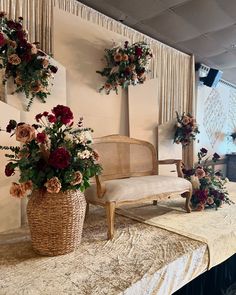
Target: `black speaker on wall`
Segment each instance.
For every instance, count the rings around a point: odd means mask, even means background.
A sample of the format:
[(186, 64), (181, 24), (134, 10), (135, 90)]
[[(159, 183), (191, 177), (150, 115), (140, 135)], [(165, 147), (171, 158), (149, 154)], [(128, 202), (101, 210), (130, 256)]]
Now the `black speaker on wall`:
[(201, 82), (202, 80), (203, 84), (209, 87), (216, 87), (217, 83), (218, 83), (222, 76), (223, 72), (219, 70), (211, 68), (208, 73), (206, 77), (201, 77), (200, 80)]

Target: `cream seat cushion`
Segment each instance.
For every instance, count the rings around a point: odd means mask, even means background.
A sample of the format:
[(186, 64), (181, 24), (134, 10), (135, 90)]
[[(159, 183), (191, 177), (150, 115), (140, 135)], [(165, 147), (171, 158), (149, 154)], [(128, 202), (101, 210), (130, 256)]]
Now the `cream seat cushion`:
[(182, 193), (186, 191), (189, 191), (192, 187), (191, 183), (186, 179), (172, 176), (153, 175), (149, 176), (134, 177), (104, 181), (106, 189), (105, 195), (101, 198), (97, 198), (96, 184), (92, 184), (85, 192), (86, 199), (89, 201), (106, 202), (113, 202), (134, 201), (143, 199), (146, 197), (159, 196), (163, 196), (170, 195), (174, 193)]

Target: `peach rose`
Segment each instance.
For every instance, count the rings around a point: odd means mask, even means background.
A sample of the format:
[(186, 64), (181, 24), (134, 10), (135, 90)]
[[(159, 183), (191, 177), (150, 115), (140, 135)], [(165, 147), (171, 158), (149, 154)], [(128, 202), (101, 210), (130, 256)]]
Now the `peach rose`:
[(41, 83), (39, 82), (34, 82), (36, 83), (32, 83), (31, 86), (31, 91), (35, 93), (37, 93), (43, 90), (44, 89)]
[(190, 123), (191, 119), (190, 117), (186, 116), (184, 116), (182, 120), (183, 124), (186, 125)]
[(75, 174), (74, 180), (69, 184), (74, 185), (76, 185), (81, 183), (83, 179), (83, 176), (80, 171), (76, 171)]
[(208, 197), (207, 200), (207, 204), (211, 205), (214, 204), (214, 199), (212, 197)]
[(124, 54), (122, 57), (123, 62), (124, 61), (128, 61), (129, 58), (127, 54)]
[(106, 87), (104, 88), (108, 90), (111, 89), (111, 87), (112, 87), (110, 83), (105, 83), (104, 87)]
[(195, 171), (195, 175), (200, 179), (206, 176), (206, 175), (205, 171), (201, 168), (197, 168)]
[(23, 183), (22, 182), (22, 187), (23, 187), (25, 191), (32, 191), (33, 187), (33, 184), (31, 180), (29, 180), (27, 181)]
[(38, 50), (35, 44), (32, 44), (31, 53), (33, 54), (37, 54)]
[(44, 186), (46, 187), (48, 192), (51, 193), (59, 193), (59, 192), (61, 188), (61, 184), (58, 178), (56, 177), (52, 177), (54, 178), (49, 179), (45, 184)]
[(13, 47), (14, 48), (18, 47), (17, 46), (17, 43), (14, 41), (9, 39), (7, 42), (9, 46)]
[(205, 209), (205, 205), (202, 203), (198, 203), (197, 207), (196, 205), (196, 210), (199, 211), (203, 211)]
[(35, 132), (35, 128), (28, 124), (21, 124), (23, 125), (18, 125), (16, 129), (16, 140), (23, 143), (27, 143), (31, 141), (36, 138)]
[(11, 54), (8, 58), (8, 62), (14, 65), (17, 65), (21, 63), (21, 61), (20, 57), (16, 54)]
[(14, 197), (19, 198), (23, 198), (25, 196), (26, 192), (23, 185), (21, 184), (20, 184), (13, 182), (11, 187), (10, 190), (10, 194)]
[(15, 83), (20, 86), (23, 84), (23, 81), (18, 75), (15, 79)]
[(46, 59), (43, 59), (42, 63), (43, 67), (47, 68), (49, 64), (49, 60), (45, 58)]
[(122, 55), (120, 53), (116, 53), (114, 56), (115, 63), (116, 62), (120, 62), (122, 59)]

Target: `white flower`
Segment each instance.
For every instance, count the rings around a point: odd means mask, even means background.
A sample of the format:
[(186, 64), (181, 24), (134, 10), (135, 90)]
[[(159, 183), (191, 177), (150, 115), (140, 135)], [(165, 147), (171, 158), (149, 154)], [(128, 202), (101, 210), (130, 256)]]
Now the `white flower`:
[(91, 142), (93, 142), (92, 137), (90, 131), (84, 131), (80, 133), (78, 137), (77, 135), (77, 138), (78, 142), (85, 145), (88, 141)]
[(190, 177), (190, 181), (192, 184), (193, 189), (199, 189), (200, 187), (200, 182), (198, 177), (193, 175)]
[(81, 159), (87, 159), (92, 155), (90, 151), (86, 150), (85, 150), (81, 152), (76, 153), (78, 154), (76, 155)]
[(67, 132), (65, 132), (64, 135), (64, 140), (67, 141), (73, 141), (73, 135), (71, 133)]
[(77, 137), (78, 142), (84, 144), (86, 141), (86, 137), (84, 133), (85, 132), (81, 132)]
[(90, 131), (86, 131), (84, 132), (85, 134), (86, 140), (92, 143), (93, 141), (92, 136)]
[(178, 128), (182, 127), (182, 124), (178, 122), (176, 125), (178, 126), (176, 127), (180, 127)]

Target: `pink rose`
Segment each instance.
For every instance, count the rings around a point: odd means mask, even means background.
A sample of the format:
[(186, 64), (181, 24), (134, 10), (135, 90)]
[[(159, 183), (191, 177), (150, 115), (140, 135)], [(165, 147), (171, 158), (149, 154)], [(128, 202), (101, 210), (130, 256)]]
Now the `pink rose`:
[(195, 171), (195, 175), (200, 179), (206, 176), (206, 175), (205, 171), (201, 168), (197, 168)]

